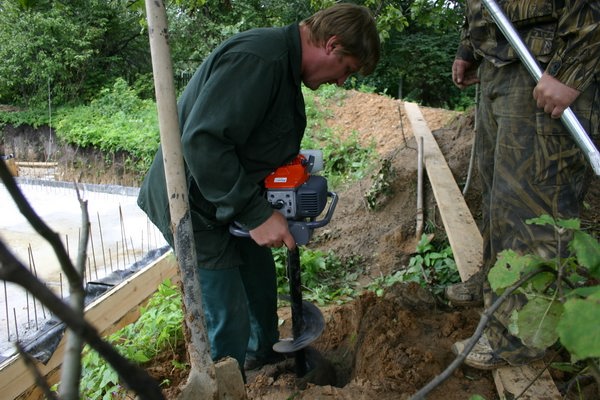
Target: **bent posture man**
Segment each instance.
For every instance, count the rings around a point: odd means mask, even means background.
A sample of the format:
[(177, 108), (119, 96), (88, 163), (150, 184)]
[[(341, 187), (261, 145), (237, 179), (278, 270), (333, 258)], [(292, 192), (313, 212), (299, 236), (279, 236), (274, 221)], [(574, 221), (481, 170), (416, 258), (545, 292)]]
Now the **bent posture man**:
[[(210, 54), (195, 73), (178, 102), (178, 110), (198, 268), (208, 335), (214, 360), (230, 355), (249, 370), (275, 360), (272, 345), (278, 341), (276, 274), (270, 247), (286, 246), (292, 250), (296, 245), (284, 217), (270, 207), (263, 195), (262, 183), (267, 174), (297, 156), (306, 125), (305, 105), (301, 89), (302, 83), (313, 90), (326, 83), (342, 85), (352, 73), (371, 74), (379, 58), (380, 45), (374, 19), (367, 8), (351, 4), (336, 4), (300, 22), (283, 27), (254, 29), (236, 35), (223, 43)], [(162, 154), (159, 150), (141, 188), (138, 203), (162, 232), (169, 243), (173, 244)], [(250, 232), (251, 238), (234, 237), (227, 228), (235, 220)]]

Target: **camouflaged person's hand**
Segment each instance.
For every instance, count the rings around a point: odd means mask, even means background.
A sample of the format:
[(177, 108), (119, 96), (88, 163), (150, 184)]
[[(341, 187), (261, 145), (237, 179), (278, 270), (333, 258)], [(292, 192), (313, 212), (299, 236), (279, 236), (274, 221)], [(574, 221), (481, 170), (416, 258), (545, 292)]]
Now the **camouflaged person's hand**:
[(546, 113), (550, 114), (552, 118), (560, 118), (563, 112), (576, 100), (580, 93), (579, 91), (564, 84), (552, 76), (544, 72), (533, 91), (533, 96), (537, 103), (538, 107), (543, 109)]

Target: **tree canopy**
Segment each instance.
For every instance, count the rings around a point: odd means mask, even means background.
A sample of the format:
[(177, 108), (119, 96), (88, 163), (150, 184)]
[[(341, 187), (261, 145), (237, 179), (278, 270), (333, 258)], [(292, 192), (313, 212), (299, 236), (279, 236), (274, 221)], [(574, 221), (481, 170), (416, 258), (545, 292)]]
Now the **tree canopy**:
[[(88, 103), (104, 88), (111, 87), (117, 79), (122, 78), (143, 97), (152, 97), (151, 63), (143, 0), (0, 0), (0, 56), (4, 60), (0, 67), (0, 103), (20, 106), (37, 105), (50, 101), (55, 105)], [(366, 85), (378, 92), (395, 96), (402, 95), (426, 105), (454, 108), (461, 105), (463, 95), (451, 84), (450, 71), (463, 14), (461, 3), (457, 0), (362, 0), (354, 2), (368, 6), (375, 16), (382, 41), (382, 59), (374, 75), (352, 79), (349, 85)], [(319, 9), (334, 4), (334, 0), (292, 0), (285, 2), (274, 0), (168, 0), (169, 38), (176, 82), (182, 87), (210, 51), (226, 38), (238, 32), (261, 26), (280, 26), (299, 21)]]

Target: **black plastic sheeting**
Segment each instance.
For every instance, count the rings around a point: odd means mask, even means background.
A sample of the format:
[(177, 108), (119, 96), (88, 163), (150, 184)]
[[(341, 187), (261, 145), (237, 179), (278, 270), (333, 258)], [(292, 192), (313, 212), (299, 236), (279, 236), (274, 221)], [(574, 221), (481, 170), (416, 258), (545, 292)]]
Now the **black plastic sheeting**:
[[(101, 280), (95, 281), (91, 281), (86, 284), (86, 291), (85, 304), (86, 306), (107, 292), (130, 276), (142, 269), (167, 252), (171, 248), (165, 245), (164, 247), (148, 252), (142, 259), (131, 265), (128, 269), (115, 271)], [(64, 334), (66, 327), (64, 323), (55, 317), (53, 317), (46, 321), (37, 336), (27, 342), (22, 344), (26, 352), (39, 361), (45, 364), (49, 361), (60, 342)], [(0, 362), (7, 358), (0, 357)], [(64, 302), (68, 302), (67, 298)]]

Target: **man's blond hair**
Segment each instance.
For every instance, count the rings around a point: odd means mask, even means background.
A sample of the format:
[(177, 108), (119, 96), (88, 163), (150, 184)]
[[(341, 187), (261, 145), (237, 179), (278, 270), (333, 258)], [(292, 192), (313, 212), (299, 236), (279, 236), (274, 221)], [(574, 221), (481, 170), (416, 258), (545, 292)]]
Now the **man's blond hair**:
[(367, 75), (373, 72), (380, 57), (380, 40), (375, 21), (369, 9), (363, 6), (349, 3), (338, 3), (330, 7), (319, 11), (302, 21), (301, 25), (308, 26), (309, 39), (313, 44), (322, 45), (334, 34), (339, 40), (342, 54), (350, 55), (357, 58), (361, 66), (359, 72), (363, 75)]

